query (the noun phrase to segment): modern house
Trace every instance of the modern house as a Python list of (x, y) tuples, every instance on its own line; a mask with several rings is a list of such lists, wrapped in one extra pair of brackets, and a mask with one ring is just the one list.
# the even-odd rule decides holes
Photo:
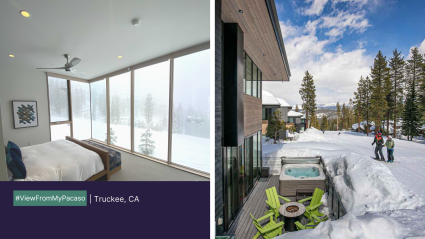
[(305, 130), (306, 128), (305, 122), (306, 124), (305, 116), (303, 113), (294, 111), (289, 111), (288, 114), (288, 120), (286, 126), (289, 127), (295, 127), (295, 131), (299, 133)]
[(262, 165), (262, 145), (261, 141), (262, 129), (262, 81), (289, 81), (290, 71), (278, 19), (274, 0), (216, 0), (216, 20), (215, 24), (216, 32), (215, 47), (216, 63), (215, 67), (216, 83), (215, 141), (215, 203), (216, 235), (222, 235), (228, 233), (231, 225), (237, 225), (236, 219), (260, 177)]
[[(121, 153), (122, 169), (111, 176), (107, 173), (107, 180), (134, 181), (146, 180), (155, 181), (191, 181), (210, 180), (210, 118), (212, 106), (210, 88), (210, 2), (194, 0), (170, 1), (165, 4), (160, 1), (134, 1), (130, 0), (110, 1), (26, 1), (0, 1), (0, 89), (2, 138), (6, 144), (11, 141), (23, 149), (58, 142), (75, 146), (72, 142), (86, 141)], [(100, 167), (95, 170), (111, 170), (96, 155)], [(27, 122), (22, 120), (17, 112), (18, 108), (26, 114)], [(0, 161), (0, 171), (7, 165)], [(74, 139), (71, 143), (67, 141), (66, 136)]]
[(269, 116), (273, 114), (278, 108), (282, 114), (282, 119), (284, 122), (288, 122), (288, 113), (292, 108), (284, 99), (273, 96), (270, 92), (263, 90), (262, 93), (262, 134), (265, 135), (268, 124), (268, 120)]

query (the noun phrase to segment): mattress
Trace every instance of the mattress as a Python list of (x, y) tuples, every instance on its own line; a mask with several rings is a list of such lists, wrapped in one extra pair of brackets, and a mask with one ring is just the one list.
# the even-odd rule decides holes
[(105, 169), (104, 168), (103, 162), (98, 154), (70, 141), (62, 139), (42, 144), (31, 146), (21, 148), (22, 155), (22, 159), (25, 165), (27, 172), (27, 178), (19, 181), (84, 181)]

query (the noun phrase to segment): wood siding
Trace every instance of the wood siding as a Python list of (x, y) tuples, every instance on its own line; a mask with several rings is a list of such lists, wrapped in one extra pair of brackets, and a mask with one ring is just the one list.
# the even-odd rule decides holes
[(244, 136), (246, 137), (252, 134), (261, 130), (262, 130), (262, 99), (254, 97), (244, 94)]
[[(238, 23), (244, 32), (244, 49), (263, 73), (263, 81), (289, 81), (287, 72), (278, 44), (265, 0), (222, 0), (222, 12), (221, 19), (226, 23)], [(244, 12), (240, 14), (239, 9)]]

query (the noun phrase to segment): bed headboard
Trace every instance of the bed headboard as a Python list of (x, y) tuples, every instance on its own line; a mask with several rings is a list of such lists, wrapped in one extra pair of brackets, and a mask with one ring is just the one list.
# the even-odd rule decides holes
[(105, 150), (94, 146), (83, 142), (74, 138), (67, 136), (66, 135), (66, 140), (70, 141), (79, 145), (89, 150), (96, 152), (101, 158), (105, 167), (105, 171), (106, 169), (109, 173), (110, 166), (109, 168), (109, 152)]

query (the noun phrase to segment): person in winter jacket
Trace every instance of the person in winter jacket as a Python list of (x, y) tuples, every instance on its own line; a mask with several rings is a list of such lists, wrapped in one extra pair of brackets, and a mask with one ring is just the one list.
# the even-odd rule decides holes
[[(377, 144), (375, 148), (375, 159), (377, 160), (381, 159), (379, 160), (385, 161), (385, 159), (383, 155), (382, 150), (384, 143), (384, 139), (383, 139), (381, 131), (378, 131), (378, 133), (374, 138), (374, 140), (372, 144), (373, 146), (375, 143)], [(379, 157), (380, 154), (381, 158), (379, 158)], [(378, 156), (378, 151), (379, 153), (379, 155)]]
[(387, 155), (388, 161), (386, 162), (393, 163), (394, 161), (394, 154), (393, 156), (394, 150), (394, 146), (395, 146), (394, 142), (391, 137), (392, 136), (387, 136), (387, 140), (385, 144), (385, 147), (387, 147)]

